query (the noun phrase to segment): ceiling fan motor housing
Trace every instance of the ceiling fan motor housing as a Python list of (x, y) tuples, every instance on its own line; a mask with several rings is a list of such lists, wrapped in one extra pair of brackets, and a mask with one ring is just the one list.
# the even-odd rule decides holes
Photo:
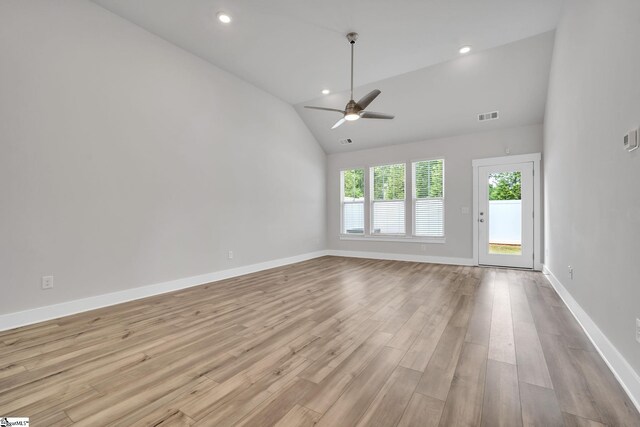
[(345, 109), (345, 114), (358, 114), (362, 109), (354, 100), (350, 100), (346, 106)]
[(351, 44), (355, 44), (358, 38), (358, 33), (354, 32), (349, 32), (346, 37)]

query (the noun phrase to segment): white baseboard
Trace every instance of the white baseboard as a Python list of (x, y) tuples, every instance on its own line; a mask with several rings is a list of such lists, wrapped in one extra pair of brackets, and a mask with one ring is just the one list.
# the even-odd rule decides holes
[(423, 255), (389, 253), (359, 251), (337, 250), (328, 250), (326, 255), (336, 256), (358, 258), (403, 261), (427, 263), (444, 264), (470, 266), (475, 265), (473, 259), (469, 258), (442, 257)]
[(178, 290), (269, 269), (328, 255), (325, 250), (290, 257), (278, 259), (240, 267), (164, 282), (76, 300), (17, 312), (0, 315), (0, 331), (6, 330), (91, 310)]
[(552, 272), (545, 266), (543, 266), (543, 271), (552, 285), (583, 329), (598, 352), (608, 366), (639, 412), (640, 410), (640, 377), (638, 374), (599, 328), (596, 324), (572, 296)]
[(328, 255), (350, 257), (448, 264), (467, 265), (473, 265), (473, 261), (469, 259), (396, 254), (372, 252), (343, 251), (333, 250), (324, 250), (290, 257), (278, 259), (240, 267), (134, 288), (36, 308), (0, 315), (0, 332), (11, 329), (109, 306), (196, 286), (208, 283), (274, 268)]

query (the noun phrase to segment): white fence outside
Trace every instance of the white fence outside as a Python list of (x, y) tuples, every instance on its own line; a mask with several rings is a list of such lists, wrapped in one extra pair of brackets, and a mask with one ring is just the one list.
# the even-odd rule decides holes
[(522, 244), (522, 221), (521, 200), (502, 200), (500, 201), (489, 201), (489, 242), (500, 244)]

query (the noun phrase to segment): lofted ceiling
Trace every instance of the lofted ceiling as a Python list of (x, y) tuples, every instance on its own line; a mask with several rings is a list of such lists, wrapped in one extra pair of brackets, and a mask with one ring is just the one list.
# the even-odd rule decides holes
[[(386, 79), (356, 88), (353, 96), (357, 100), (375, 88), (383, 91), (366, 110), (395, 114), (395, 120), (360, 119), (354, 122), (348, 122), (332, 131), (331, 126), (342, 116), (338, 113), (304, 109), (304, 105), (343, 109), (349, 98), (349, 91), (319, 97), (296, 105), (297, 111), (327, 153), (362, 149), (495, 129), (541, 123), (544, 116), (550, 66), (553, 48), (554, 31), (522, 40)], [(494, 121), (478, 122), (478, 114), (499, 111), (500, 118)], [(353, 144), (341, 146), (339, 139), (352, 138)]]
[[(553, 35), (562, 8), (563, 0), (282, 0), (91, 0), (103, 7), (293, 105), (327, 152), (358, 149), (493, 128), (540, 122), (543, 114)], [(389, 121), (359, 120), (331, 132), (329, 128), (338, 119), (332, 113), (304, 110), (300, 106), (307, 104), (342, 108), (348, 99), (349, 75), (349, 47), (344, 34), (356, 30), (360, 35), (356, 48), (355, 80), (356, 99), (375, 87), (384, 92), (368, 109), (396, 114), (396, 119)], [(477, 112), (501, 110), (501, 120), (479, 127)], [(232, 24), (223, 25), (215, 18), (218, 11), (228, 12), (233, 18)], [(458, 48), (470, 44), (474, 50), (468, 56), (460, 57)], [(340, 146), (337, 140), (351, 136), (356, 142), (350, 146)], [(332, 94), (319, 98), (324, 88), (332, 90)]]

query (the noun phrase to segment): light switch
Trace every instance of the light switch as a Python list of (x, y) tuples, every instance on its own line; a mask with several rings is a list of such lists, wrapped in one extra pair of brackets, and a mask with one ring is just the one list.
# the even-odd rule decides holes
[(624, 147), (626, 150), (630, 152), (636, 150), (638, 147), (639, 142), (638, 141), (638, 129), (634, 129), (634, 130), (629, 131), (624, 137), (623, 141)]
[(467, 215), (471, 212), (470, 211), (469, 207), (461, 207), (460, 212), (461, 210), (461, 214), (466, 215)]

